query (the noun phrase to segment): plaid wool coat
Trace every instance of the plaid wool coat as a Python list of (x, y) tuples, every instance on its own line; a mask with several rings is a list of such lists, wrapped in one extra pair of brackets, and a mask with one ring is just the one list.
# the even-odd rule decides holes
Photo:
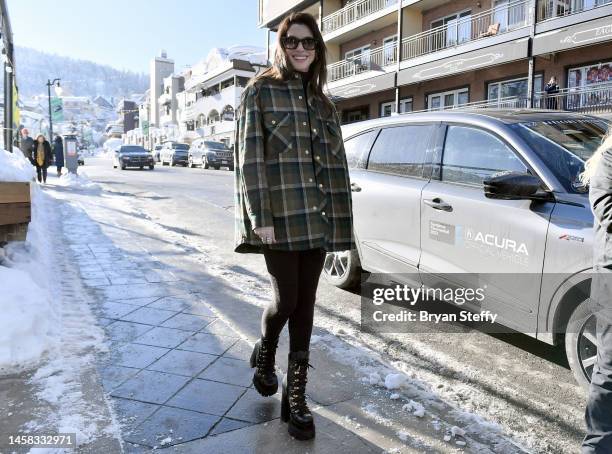
[(261, 253), (262, 242), (252, 230), (257, 227), (274, 226), (276, 243), (269, 245), (270, 249), (295, 251), (321, 247), (328, 252), (353, 249), (352, 202), (347, 163), (338, 116), (325, 102), (304, 90), (301, 75), (296, 73), (288, 81), (260, 80), (246, 88), (238, 114), (234, 155), (236, 210), (235, 251)]

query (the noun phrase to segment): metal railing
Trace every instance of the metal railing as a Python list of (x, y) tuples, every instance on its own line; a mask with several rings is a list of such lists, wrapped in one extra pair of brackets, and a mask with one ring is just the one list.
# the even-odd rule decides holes
[(370, 71), (383, 71), (385, 67), (397, 63), (397, 53), (398, 47), (396, 42), (387, 44), (374, 49), (363, 52), (358, 56), (353, 57), (328, 65), (328, 81), (331, 82)]
[(612, 82), (604, 82), (583, 87), (569, 88), (561, 89), (558, 93), (548, 94), (544, 92), (538, 93), (539, 98), (534, 100), (533, 107), (547, 109), (571, 111), (585, 113), (612, 113)]
[(612, 3), (612, 0), (539, 0), (537, 8), (537, 20), (540, 21), (567, 16), (606, 5)]
[(324, 35), (356, 21), (360, 19), (397, 3), (398, 0), (359, 0), (349, 4), (337, 11), (323, 18), (322, 23), (322, 34)]
[(413, 58), (456, 46), (468, 42), (509, 32), (529, 25), (528, 0), (519, 0), (507, 3), (474, 15), (469, 15), (432, 29), (413, 35), (402, 40), (402, 60)]

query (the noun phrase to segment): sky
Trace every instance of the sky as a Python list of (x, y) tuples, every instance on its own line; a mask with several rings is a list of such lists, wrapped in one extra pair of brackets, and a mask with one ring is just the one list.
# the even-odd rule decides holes
[(166, 49), (169, 58), (174, 59), (176, 71), (204, 59), (212, 48), (236, 45), (253, 45), (265, 48), (265, 30), (257, 28), (258, 0), (7, 0), (9, 17), (11, 22), (15, 45), (26, 47), (70, 57), (89, 60), (116, 68), (148, 73), (150, 59), (159, 54), (161, 49)]

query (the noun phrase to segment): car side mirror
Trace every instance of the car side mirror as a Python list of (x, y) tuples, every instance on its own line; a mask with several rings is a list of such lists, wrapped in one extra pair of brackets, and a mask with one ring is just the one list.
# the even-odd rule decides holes
[(493, 175), (484, 181), (484, 193), (487, 198), (509, 200), (532, 199), (544, 199), (548, 197), (548, 193), (542, 191), (542, 182), (538, 177), (528, 173), (516, 172), (506, 172)]

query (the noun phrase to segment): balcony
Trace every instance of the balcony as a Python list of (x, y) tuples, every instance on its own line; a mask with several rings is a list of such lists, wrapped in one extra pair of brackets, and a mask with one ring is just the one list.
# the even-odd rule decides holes
[(537, 15), (538, 22), (567, 16), (598, 8), (607, 5), (612, 4), (612, 0), (538, 0)]
[(337, 11), (327, 16), (322, 19), (322, 32), (323, 36), (350, 24), (354, 23), (361, 19), (372, 15), (377, 12), (396, 4), (398, 0), (359, 0), (349, 4)]
[(522, 28), (526, 27), (530, 24), (528, 10), (529, 0), (519, 0), (450, 22), (445, 25), (413, 35), (402, 40), (402, 60), (411, 59), (446, 49), (453, 48), (463, 44), (504, 34)]
[(384, 45), (361, 54), (357, 57), (346, 59), (339, 62), (328, 65), (328, 81), (332, 82), (371, 71), (385, 72), (386, 67), (397, 63), (397, 43)]

